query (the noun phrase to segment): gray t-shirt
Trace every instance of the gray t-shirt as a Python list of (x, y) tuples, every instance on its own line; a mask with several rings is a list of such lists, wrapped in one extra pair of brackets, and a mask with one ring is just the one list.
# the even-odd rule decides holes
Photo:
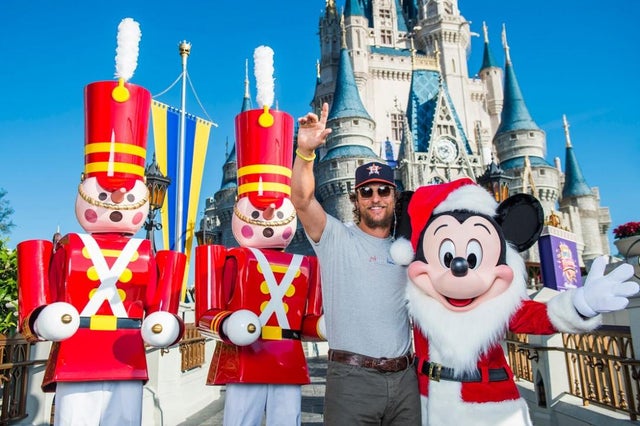
[(326, 226), (318, 244), (310, 240), (319, 260), (321, 273), (323, 304), (329, 345), (331, 349), (344, 350), (378, 358), (383, 357), (391, 358), (404, 355), (411, 348), (411, 337), (405, 297), (405, 291), (407, 279), (406, 268), (395, 264), (389, 254), (392, 238), (378, 238), (367, 234), (353, 223), (344, 224), (328, 214)]

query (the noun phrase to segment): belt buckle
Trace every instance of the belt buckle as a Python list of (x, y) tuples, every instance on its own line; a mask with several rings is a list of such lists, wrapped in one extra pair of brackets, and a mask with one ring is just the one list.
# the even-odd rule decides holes
[(432, 380), (439, 382), (441, 378), (441, 375), (442, 365), (437, 363), (430, 362), (429, 364), (428, 377)]

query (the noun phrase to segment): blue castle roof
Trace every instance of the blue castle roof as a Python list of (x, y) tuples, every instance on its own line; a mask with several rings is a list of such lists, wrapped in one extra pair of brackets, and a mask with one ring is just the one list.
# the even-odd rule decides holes
[(527, 108), (515, 74), (514, 67), (508, 60), (505, 66), (504, 100), (503, 109), (501, 115), (501, 122), (496, 134), (498, 134), (510, 131), (523, 130), (540, 130), (532, 118)]
[(572, 146), (568, 146), (566, 149), (565, 166), (565, 180), (562, 192), (562, 198), (590, 195), (592, 194), (591, 188), (587, 184), (577, 160)]
[(371, 118), (364, 107), (361, 100), (355, 80), (350, 58), (347, 50), (342, 48), (340, 54), (340, 59), (339, 68), (333, 102), (328, 117), (329, 120), (340, 118), (354, 117)]

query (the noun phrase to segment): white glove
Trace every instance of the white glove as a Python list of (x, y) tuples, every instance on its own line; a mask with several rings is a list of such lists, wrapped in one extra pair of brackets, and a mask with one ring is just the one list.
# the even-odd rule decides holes
[(67, 339), (75, 334), (79, 327), (80, 323), (79, 314), (76, 308), (71, 304), (64, 302), (55, 302), (43, 308), (34, 322), (34, 331), (40, 338), (54, 342), (58, 342)]
[(160, 311), (156, 311), (147, 316), (143, 321), (141, 328), (142, 339), (148, 344), (154, 347), (164, 348), (169, 346), (176, 342), (180, 332), (180, 322), (178, 318), (169, 312)]
[(238, 346), (246, 346), (255, 342), (261, 335), (261, 326), (258, 316), (250, 310), (242, 309), (231, 314), (222, 324), (222, 330), (232, 343)]
[(630, 265), (625, 263), (616, 268), (608, 274), (604, 275), (607, 256), (600, 256), (594, 260), (583, 287), (578, 288), (573, 294), (572, 301), (577, 311), (584, 317), (590, 318), (595, 316), (600, 313), (615, 311), (624, 309), (629, 303), (628, 297), (632, 296), (640, 291), (640, 286), (636, 283), (632, 281), (626, 281), (634, 275), (634, 268)]

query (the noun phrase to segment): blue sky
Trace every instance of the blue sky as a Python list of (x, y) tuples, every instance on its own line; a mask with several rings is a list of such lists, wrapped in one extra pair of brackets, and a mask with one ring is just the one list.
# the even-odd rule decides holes
[[(296, 118), (307, 113), (314, 90), (316, 62), (319, 56), (318, 22), (326, 0), (282, 1), (168, 1), (142, 2), (2, 0), (0, 4), (0, 50), (2, 54), (0, 104), (0, 187), (9, 191), (6, 197), (16, 211), (12, 219), (16, 226), (9, 237), (10, 248), (26, 239), (49, 239), (59, 225), (62, 233), (83, 232), (73, 215), (76, 191), (83, 168), (84, 124), (83, 88), (90, 82), (113, 79), (117, 26), (124, 17), (132, 17), (141, 24), (142, 36), (138, 66), (131, 81), (149, 89), (154, 96), (164, 92), (181, 74), (181, 61), (176, 47), (182, 39), (193, 43), (187, 66), (200, 106), (190, 89), (187, 98), (187, 111), (218, 123), (210, 135), (198, 220), (202, 215), (205, 199), (219, 189), (224, 158), (234, 140), (234, 117), (240, 110), (244, 89), (245, 63), (258, 45), (269, 45), (275, 52), (276, 103)], [(640, 180), (640, 119), (638, 115), (640, 54), (636, 27), (640, 9), (640, 1), (617, 0), (608, 3), (592, 0), (538, 0), (535, 4), (509, 0), (459, 0), (460, 13), (471, 22), (471, 30), (482, 35), (482, 21), (487, 21), (493, 54), (500, 65), (505, 61), (500, 41), (501, 25), (506, 24), (511, 57), (530, 114), (547, 135), (548, 160), (559, 157), (564, 165), (563, 113), (567, 115), (575, 152), (588, 184), (600, 188), (601, 205), (610, 208), (613, 226), (639, 218), (638, 184)], [(483, 38), (473, 37), (468, 70), (473, 76), (481, 65)], [(180, 83), (156, 99), (179, 107), (180, 103)], [(255, 83), (250, 62), (251, 95), (255, 104)]]

